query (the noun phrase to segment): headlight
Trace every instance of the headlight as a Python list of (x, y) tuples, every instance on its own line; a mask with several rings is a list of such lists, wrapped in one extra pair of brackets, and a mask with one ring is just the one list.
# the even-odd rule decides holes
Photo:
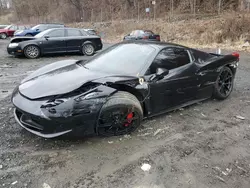
[(17, 47), (19, 44), (17, 43), (10, 43), (9, 46), (11, 48)]
[(81, 96), (75, 99), (75, 101), (80, 102), (80, 101), (92, 99), (98, 97), (99, 93), (100, 92), (93, 92), (83, 95), (81, 95)]

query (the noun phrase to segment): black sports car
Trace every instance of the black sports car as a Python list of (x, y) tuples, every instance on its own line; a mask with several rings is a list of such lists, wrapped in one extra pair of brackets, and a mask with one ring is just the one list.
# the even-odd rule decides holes
[(33, 37), (16, 37), (11, 40), (9, 46), (8, 44), (7, 50), (9, 54), (18, 56), (19, 55), (24, 55), (28, 58), (37, 58), (42, 55), (48, 54), (65, 53), (79, 52), (85, 55), (90, 56), (94, 55), (95, 52), (102, 49), (103, 45), (101, 40), (99, 36), (94, 35), (90, 35), (83, 30), (79, 29), (71, 28), (58, 28), (54, 29), (49, 29), (42, 32)]
[(223, 55), (208, 53), (175, 44), (152, 42), (123, 42), (110, 47), (94, 56), (88, 61), (67, 60), (54, 63), (37, 70), (27, 77), (21, 83), (13, 92), (12, 101), (15, 107), (15, 118), (20, 125), (27, 130), (37, 135), (48, 138), (59, 136), (71, 132), (80, 132), (84, 135), (89, 134), (94, 134), (107, 136), (127, 134), (135, 130), (141, 123), (144, 118), (153, 116), (182, 107), (213, 97), (220, 99), (226, 99), (232, 91), (236, 72), (239, 60), (239, 54), (235, 53), (227, 55)]

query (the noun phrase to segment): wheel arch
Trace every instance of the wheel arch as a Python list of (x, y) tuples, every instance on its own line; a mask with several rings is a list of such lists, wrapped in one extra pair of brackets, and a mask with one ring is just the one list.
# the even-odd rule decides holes
[(144, 101), (144, 97), (139, 91), (134, 88), (124, 84), (113, 84), (108, 86), (111, 87), (117, 90), (115, 93), (119, 91), (124, 91), (129, 93), (133, 95), (137, 98), (141, 105), (143, 112), (144, 116), (147, 111), (147, 109)]
[(35, 46), (39, 48), (41, 54), (42, 50), (41, 47), (35, 43), (28, 43), (30, 44), (26, 44), (22, 46), (22, 50), (24, 50), (29, 46)]
[(82, 47), (86, 44), (92, 44), (96, 50), (96, 46), (95, 43), (89, 40), (88, 40), (83, 42)]
[(7, 32), (4, 32), (0, 33), (1, 34), (6, 34), (7, 38), (8, 37), (8, 33)]

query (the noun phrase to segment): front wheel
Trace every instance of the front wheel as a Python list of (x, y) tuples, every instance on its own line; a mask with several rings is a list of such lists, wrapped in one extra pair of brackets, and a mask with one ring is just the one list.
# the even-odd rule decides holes
[(89, 56), (93, 56), (95, 52), (95, 49), (93, 44), (89, 43), (85, 44), (84, 44), (82, 48), (82, 53), (85, 55)]
[(115, 136), (128, 134), (136, 130), (140, 125), (143, 118), (143, 111), (140, 103), (137, 98), (133, 95), (127, 92), (118, 92), (111, 96), (106, 103), (102, 108), (97, 122), (97, 131), (98, 135), (103, 136)]
[(40, 55), (40, 50), (37, 46), (33, 45), (31, 45), (27, 46), (24, 50), (24, 54), (27, 58), (32, 59), (38, 58)]
[(1, 39), (6, 39), (8, 37), (6, 33), (1, 33), (0, 36)]
[(214, 87), (214, 92), (213, 97), (217, 99), (222, 100), (228, 98), (231, 93), (233, 89), (234, 81), (234, 75), (232, 71), (229, 67), (224, 67), (219, 74)]

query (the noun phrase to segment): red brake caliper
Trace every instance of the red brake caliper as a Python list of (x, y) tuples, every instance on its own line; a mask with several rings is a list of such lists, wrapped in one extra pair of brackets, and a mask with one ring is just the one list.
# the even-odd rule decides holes
[(132, 112), (128, 114), (126, 120), (127, 118), (127, 123), (123, 126), (127, 127), (131, 124), (133, 117), (133, 113)]

